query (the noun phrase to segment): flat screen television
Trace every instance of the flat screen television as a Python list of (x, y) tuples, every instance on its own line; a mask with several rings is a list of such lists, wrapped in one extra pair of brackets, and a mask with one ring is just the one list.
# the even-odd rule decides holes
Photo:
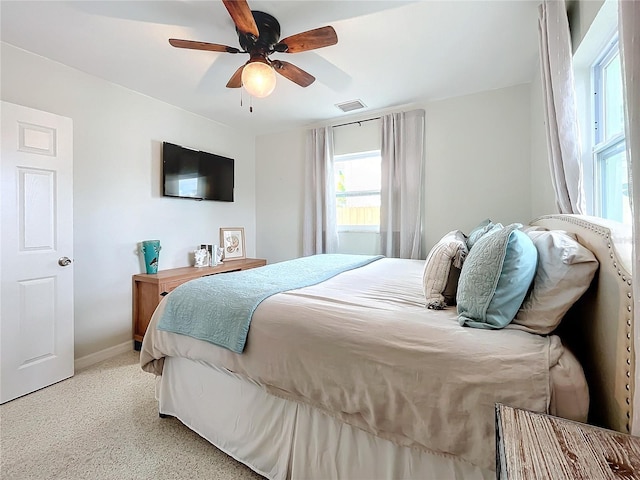
[(163, 162), (163, 196), (204, 200), (210, 200), (230, 202), (234, 201), (234, 159), (210, 153), (190, 149), (167, 142), (163, 142), (162, 158)]

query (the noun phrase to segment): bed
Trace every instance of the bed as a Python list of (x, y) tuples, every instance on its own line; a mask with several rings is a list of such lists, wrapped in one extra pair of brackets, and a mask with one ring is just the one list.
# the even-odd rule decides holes
[(633, 387), (631, 318), (630, 233), (623, 226), (591, 217), (552, 214), (535, 220), (526, 227), (531, 231), (566, 231), (597, 258), (597, 273), (554, 331), (538, 335), (517, 324), (498, 329), (461, 327), (456, 307), (433, 309), (425, 308), (425, 261), (376, 258), (317, 283), (268, 295), (254, 310), (245, 343), (238, 352), (168, 329), (159, 329), (172, 293), (158, 306), (143, 341), (140, 359), (142, 369), (157, 375), (156, 394), (161, 414), (175, 417), (222, 450), (269, 479), (303, 478), (307, 479), (490, 478), (495, 478), (494, 404), (498, 402), (628, 431)]

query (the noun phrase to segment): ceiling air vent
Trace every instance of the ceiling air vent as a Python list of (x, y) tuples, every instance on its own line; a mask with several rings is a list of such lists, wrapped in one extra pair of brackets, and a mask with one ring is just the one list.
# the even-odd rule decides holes
[(335, 105), (344, 112), (349, 112), (360, 109), (364, 108), (367, 106), (360, 100), (351, 100), (353, 101), (349, 101), (338, 104)]

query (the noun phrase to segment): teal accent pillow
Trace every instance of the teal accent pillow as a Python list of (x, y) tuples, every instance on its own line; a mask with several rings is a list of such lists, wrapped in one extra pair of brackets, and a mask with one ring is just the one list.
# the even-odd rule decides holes
[(470, 250), (477, 241), (486, 234), (491, 232), (497, 229), (503, 228), (502, 223), (494, 224), (490, 219), (486, 219), (474, 228), (469, 234), (466, 241), (467, 245), (467, 249)]
[(461, 271), (457, 294), (457, 302), (458, 320), (460, 324), (476, 328), (495, 329), (503, 328), (513, 320), (522, 304), (536, 273), (537, 261), (537, 250), (529, 236), (519, 230), (522, 224), (512, 224), (500, 229), (495, 229), (488, 234), (483, 235), (469, 252)]

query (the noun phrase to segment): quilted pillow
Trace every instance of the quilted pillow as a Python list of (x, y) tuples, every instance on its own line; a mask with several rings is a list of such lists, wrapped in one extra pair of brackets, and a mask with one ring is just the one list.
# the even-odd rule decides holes
[(522, 224), (512, 224), (506, 227), (495, 229), (481, 237), (470, 251), (463, 265), (458, 286), (457, 299), (458, 320), (460, 324), (478, 328), (495, 329), (503, 328), (512, 321), (524, 299), (535, 275), (537, 262), (537, 251), (531, 239), (519, 229)]
[(469, 251), (473, 246), (481, 237), (490, 232), (496, 229), (503, 228), (503, 225), (499, 223), (495, 225), (490, 219), (486, 219), (474, 228), (469, 234), (466, 241), (467, 247)]
[(426, 307), (433, 309), (441, 309), (451, 304), (446, 302), (444, 295), (445, 291), (451, 297), (451, 291), (457, 287), (457, 281), (450, 277), (456, 273), (455, 268), (460, 269), (467, 254), (466, 239), (465, 235), (459, 230), (455, 230), (448, 233), (432, 248), (426, 260), (423, 272), (423, 287), (426, 300)]
[(557, 328), (566, 312), (584, 293), (589, 287), (599, 266), (597, 259), (592, 252), (577, 241), (575, 235), (553, 229), (552, 231), (527, 231), (527, 235), (531, 238), (538, 252), (538, 265), (532, 288), (512, 323), (525, 327), (522, 329), (539, 334), (548, 334)]

